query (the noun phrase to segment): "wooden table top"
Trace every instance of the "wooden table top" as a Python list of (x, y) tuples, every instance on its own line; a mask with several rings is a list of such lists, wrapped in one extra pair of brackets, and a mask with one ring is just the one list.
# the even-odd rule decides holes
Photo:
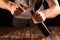
[(44, 37), (44, 36), (38, 27), (28, 27), (24, 28), (14, 27), (0, 27), (0, 40), (59, 40), (60, 38), (60, 27), (56, 27), (54, 26), (52, 27), (52, 26), (48, 28), (52, 31), (52, 32), (50, 36), (46, 37)]

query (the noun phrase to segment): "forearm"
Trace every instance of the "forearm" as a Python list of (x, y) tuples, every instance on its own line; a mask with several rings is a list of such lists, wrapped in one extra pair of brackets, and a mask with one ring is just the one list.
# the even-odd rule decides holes
[(8, 0), (7, 1), (5, 0), (0, 0), (0, 8), (1, 8), (5, 9), (10, 10), (10, 5), (8, 4), (10, 4)]
[(49, 8), (45, 10), (41, 11), (45, 14), (46, 18), (53, 18), (60, 14), (60, 8), (57, 0), (47, 0), (47, 2), (49, 6)]
[(52, 7), (51, 7), (48, 9), (41, 11), (45, 14), (46, 18), (53, 18), (60, 14), (60, 7), (58, 6), (54, 6)]

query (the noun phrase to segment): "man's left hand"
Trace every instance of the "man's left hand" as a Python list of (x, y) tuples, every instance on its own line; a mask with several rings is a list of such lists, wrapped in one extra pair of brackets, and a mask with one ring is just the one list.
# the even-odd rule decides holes
[(40, 23), (44, 21), (45, 21), (46, 17), (44, 13), (39, 11), (38, 11), (33, 15), (31, 17), (35, 24)]

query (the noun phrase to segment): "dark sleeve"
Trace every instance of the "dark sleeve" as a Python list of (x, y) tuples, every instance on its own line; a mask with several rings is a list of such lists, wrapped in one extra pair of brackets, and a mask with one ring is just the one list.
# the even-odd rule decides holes
[(3, 9), (0, 8), (0, 26), (12, 26), (13, 24), (13, 17), (11, 13), (10, 12), (10, 11)]
[(35, 4), (35, 11), (39, 9), (43, 3), (43, 0), (37, 0), (37, 2)]
[[(13, 26), (13, 17), (10, 11), (3, 9), (0, 8), (0, 26), (6, 26), (4, 27), (8, 26), (6, 27), (10, 26)], [(13, 0), (8, 0), (13, 2), (15, 1)]]
[(44, 9), (48, 9), (49, 8), (48, 4), (46, 0), (44, 0), (43, 4), (44, 8)]

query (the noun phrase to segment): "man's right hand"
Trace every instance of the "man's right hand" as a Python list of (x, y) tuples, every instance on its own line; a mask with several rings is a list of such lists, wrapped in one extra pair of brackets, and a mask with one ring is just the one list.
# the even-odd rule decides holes
[(26, 8), (27, 10), (27, 7), (21, 4), (17, 4), (7, 0), (0, 0), (0, 8), (5, 9), (10, 11), (12, 15), (17, 16), (23, 14), (23, 13), (25, 10)]
[(27, 7), (21, 4), (16, 4), (12, 2), (10, 4), (10, 10), (12, 14), (12, 15), (17, 16), (19, 16), (23, 14), (23, 12), (26, 12), (24, 11), (28, 8)]

